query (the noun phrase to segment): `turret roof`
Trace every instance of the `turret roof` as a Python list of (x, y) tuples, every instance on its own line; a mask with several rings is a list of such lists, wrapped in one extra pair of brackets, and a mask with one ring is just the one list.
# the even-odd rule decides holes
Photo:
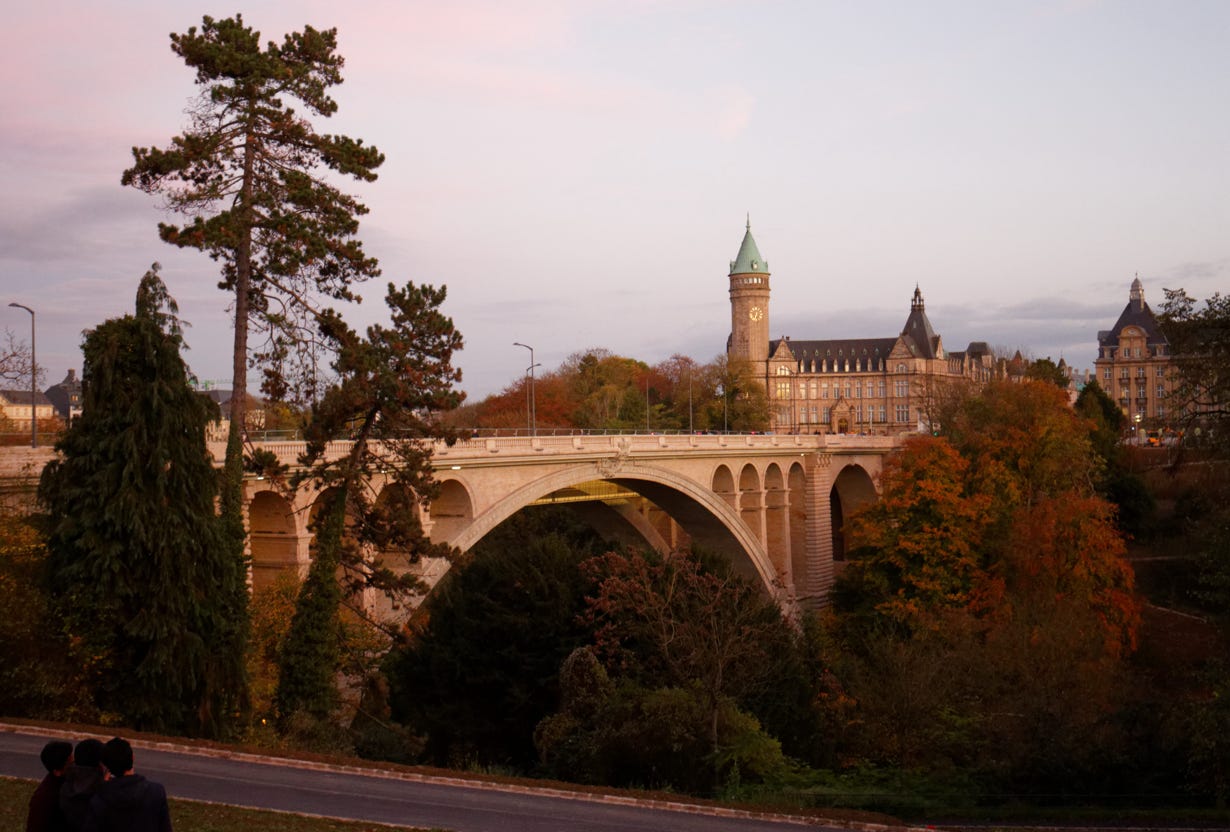
[(768, 273), (768, 264), (762, 258), (750, 230), (750, 216), (747, 222), (746, 231), (736, 258), (730, 265), (730, 275), (750, 273)]

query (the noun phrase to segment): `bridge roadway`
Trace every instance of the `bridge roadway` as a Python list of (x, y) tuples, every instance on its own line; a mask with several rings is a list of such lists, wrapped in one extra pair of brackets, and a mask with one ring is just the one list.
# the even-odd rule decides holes
[[(615, 539), (644, 542), (666, 553), (695, 543), (728, 556), (739, 572), (758, 581), (785, 606), (822, 604), (833, 579), (836, 559), (842, 558), (841, 523), (845, 513), (877, 497), (875, 485), (883, 457), (897, 444), (892, 437), (846, 435), (699, 434), (580, 434), (530, 437), (476, 437), (448, 445), (436, 443), (432, 458), (441, 493), (419, 512), (430, 539), (466, 550), (508, 517), (533, 503), (569, 503), (601, 532)], [(306, 490), (288, 495), (269, 482), (252, 478), (246, 484), (254, 584), (260, 585), (285, 568), (305, 569), (310, 557), (310, 518), (319, 494)], [(430, 586), (448, 569), (442, 560), (399, 565), (394, 554), (384, 553), (391, 566), (415, 570)], [(258, 442), (293, 467), (304, 447), (301, 442)], [(370, 485), (378, 493), (394, 486), (379, 476)], [(328, 448), (329, 455), (343, 455), (349, 444), (339, 441)], [(220, 462), (225, 448), (220, 442), (209, 449)]]

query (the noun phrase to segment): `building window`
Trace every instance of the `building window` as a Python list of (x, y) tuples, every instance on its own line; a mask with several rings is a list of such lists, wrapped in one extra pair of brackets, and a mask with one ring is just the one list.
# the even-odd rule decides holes
[(908, 371), (907, 365), (903, 363), (897, 363), (895, 372), (900, 373), (904, 373)]
[(895, 395), (898, 398), (906, 398), (908, 395), (908, 381), (902, 379), (894, 381)]
[(878, 381), (878, 395), (881, 399), (886, 397), (886, 382), (883, 378)]
[(887, 420), (887, 410), (886, 405), (880, 404), (878, 407), (878, 416), (877, 421), (884, 424)]
[(831, 419), (831, 408), (826, 406), (822, 410), (822, 416), (821, 421), (825, 424), (829, 423)]
[(1129, 378), (1129, 369), (1126, 367), (1122, 367), (1120, 373), (1120, 378), (1125, 379)]
[(828, 399), (829, 395), (828, 382), (821, 382), (821, 399)]
[(1144, 378), (1146, 375), (1146, 369), (1143, 365), (1139, 367), (1138, 366), (1136, 374), (1137, 378)]
[(1110, 380), (1112, 377), (1112, 370), (1109, 366), (1103, 369), (1103, 378), (1106, 380)]
[(908, 414), (908, 405), (896, 405), (895, 410), (895, 421), (900, 423), (907, 422), (909, 417)]
[(1158, 366), (1156, 369), (1156, 378), (1165, 378), (1165, 366)]
[(779, 399), (788, 399), (790, 396), (790, 381), (778, 381), (776, 388), (776, 397)]
[(789, 368), (785, 366), (779, 366), (777, 369), (777, 376), (786, 376), (790, 374)]

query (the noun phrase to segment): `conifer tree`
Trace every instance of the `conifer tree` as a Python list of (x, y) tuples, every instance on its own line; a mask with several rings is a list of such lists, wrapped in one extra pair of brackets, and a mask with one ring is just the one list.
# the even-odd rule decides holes
[(142, 729), (217, 735), (224, 732), (243, 682), (243, 654), (232, 651), (233, 625), (223, 599), (244, 590), (243, 577), (225, 553), (215, 509), (218, 479), (205, 447), (205, 427), (217, 414), (216, 406), (193, 391), (181, 354), (182, 338), (175, 305), (158, 276), (156, 263), (141, 281), (134, 314), (106, 321), (88, 334), (83, 345), (83, 412), (56, 444), (60, 458), (46, 466), (39, 495), (49, 514), (48, 585), (60, 615), (97, 663), (89, 683), (99, 707)]
[[(167, 208), (188, 218), (186, 225), (159, 223), (160, 238), (181, 248), (197, 248), (223, 264), (219, 287), (233, 296), (234, 322), (232, 408), (221, 498), (224, 534), (238, 571), (246, 568), (242, 511), (243, 439), (248, 400), (249, 326), (264, 332), (268, 339), (256, 357), (266, 360), (266, 391), (276, 398), (285, 398), (289, 383), (285, 366), (290, 355), (307, 355), (299, 365), (301, 374), (311, 374), (314, 361), (310, 325), (316, 296), (353, 301), (351, 285), (380, 273), (375, 259), (367, 257), (355, 235), (366, 206), (329, 183), (333, 172), (371, 182), (384, 158), (377, 149), (350, 137), (318, 134), (308, 120), (290, 105), (297, 101), (309, 113), (326, 119), (338, 109), (327, 90), (342, 82), (343, 57), (336, 51), (336, 29), (318, 30), (308, 26), (262, 48), (260, 35), (237, 16), (220, 20), (205, 16), (201, 28), (171, 35), (171, 48), (195, 73), (200, 93), (187, 130), (164, 149), (133, 147), (134, 165), (123, 173), (122, 183), (163, 197)], [(238, 639), (227, 651), (243, 652), (246, 640), (246, 592), (225, 599)]]
[[(378, 557), (381, 551), (393, 551), (410, 563), (425, 555), (444, 556), (449, 549), (429, 542), (413, 509), (415, 501), (426, 503), (437, 493), (430, 466), (430, 439), (453, 440), (454, 432), (438, 423), (437, 415), (460, 404), (461, 394), (451, 387), (462, 377), (451, 358), (463, 343), (451, 320), (439, 311), (447, 290), (407, 283), (402, 289), (389, 284), (386, 302), (392, 314), (390, 326), (372, 325), (361, 338), (331, 309), (318, 317), (321, 337), (336, 356), (334, 368), (338, 378), (314, 407), (306, 434), (305, 471), (293, 480), (295, 485), (310, 482), (323, 496), (316, 526), (316, 541), (312, 566), (300, 593), (290, 631), (282, 650), (277, 706), (283, 720), (300, 710), (320, 719), (328, 716), (336, 700), (334, 679), (338, 666), (339, 603), (347, 592), (371, 587), (396, 597), (419, 587), (416, 578), (390, 570)], [(370, 483), (384, 475), (393, 499), (377, 500)], [(338, 459), (327, 454), (330, 441), (350, 439), (349, 451)], [(336, 586), (339, 569), (345, 584)]]

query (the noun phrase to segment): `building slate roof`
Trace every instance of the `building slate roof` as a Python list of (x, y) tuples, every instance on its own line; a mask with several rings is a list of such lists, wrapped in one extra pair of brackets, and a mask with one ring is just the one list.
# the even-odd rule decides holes
[(914, 344), (917, 349), (917, 354), (924, 358), (933, 359), (937, 357), (939, 341), (925, 312), (925, 308), (919, 287), (916, 286), (911, 305), (911, 312), (902, 330), (902, 335), (908, 337)]
[[(10, 405), (19, 405), (30, 406), (31, 402), (32, 391), (28, 390), (0, 390), (0, 394)], [(37, 391), (34, 395), (34, 402), (35, 406), (51, 406), (52, 404), (43, 393)]]
[[(920, 289), (916, 287), (912, 301), (911, 310), (900, 336), (884, 338), (827, 339), (821, 340), (792, 340), (786, 337), (769, 342), (770, 359), (792, 358), (802, 362), (816, 362), (814, 370), (809, 368), (806, 372), (845, 372), (844, 360), (872, 362), (871, 366), (863, 365), (860, 371), (882, 370), (899, 342), (914, 357), (936, 359), (941, 351), (941, 339), (934, 331), (926, 313)], [(971, 352), (981, 351), (989, 354), (990, 350), (984, 342), (975, 342), (970, 345)], [(821, 369), (825, 360), (829, 362), (825, 371)], [(840, 369), (833, 364), (837, 361), (843, 362)]]
[[(886, 362), (896, 343), (897, 338), (872, 338), (809, 340), (795, 340), (784, 338), (770, 341), (770, 354), (775, 356), (783, 343), (788, 347), (790, 355), (796, 360), (805, 362), (816, 361), (816, 366), (814, 372), (821, 373), (822, 361), (828, 360), (828, 372), (840, 372), (833, 362), (847, 360), (875, 360)], [(877, 362), (875, 369), (883, 369)]]
[(1143, 288), (1138, 278), (1133, 281), (1128, 303), (1111, 330), (1098, 332), (1099, 347), (1118, 347), (1120, 334), (1126, 326), (1136, 326), (1146, 333), (1147, 345), (1166, 345), (1168, 341), (1158, 325), (1154, 314), (1144, 299)]

